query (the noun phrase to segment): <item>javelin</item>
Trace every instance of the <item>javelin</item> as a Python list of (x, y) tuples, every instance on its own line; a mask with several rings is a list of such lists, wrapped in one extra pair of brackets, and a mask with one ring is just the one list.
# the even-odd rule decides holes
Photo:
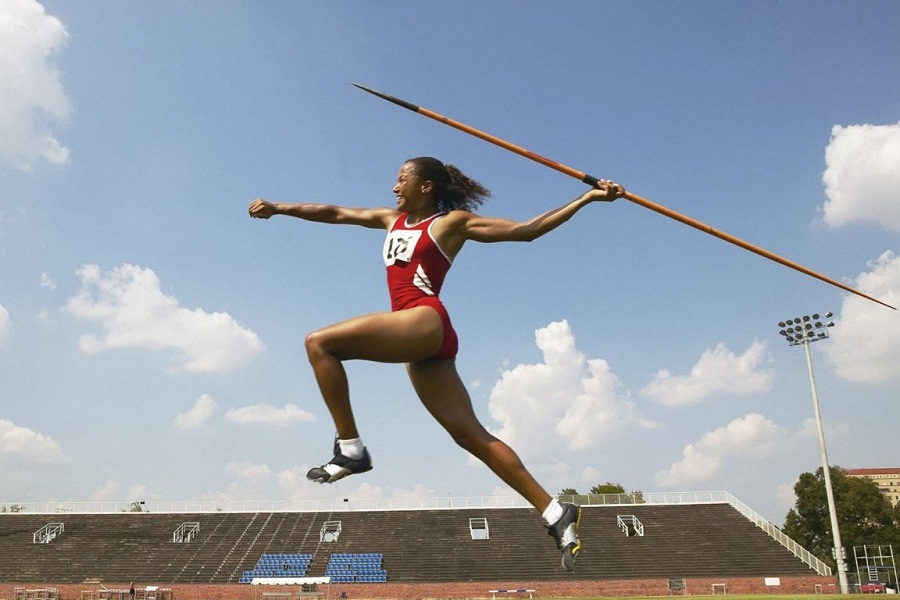
[[(637, 204), (726, 241), (795, 270), (854, 294), (892, 309), (897, 309), (890, 305), (840, 282), (723, 231), (718, 230), (692, 218), (686, 216), (627, 191), (621, 197)], [(352, 83), (358, 88), (393, 103), (489, 142), (570, 176), (592, 186), (598, 186), (600, 179), (542, 156), (514, 144), (432, 111), (358, 84)]]

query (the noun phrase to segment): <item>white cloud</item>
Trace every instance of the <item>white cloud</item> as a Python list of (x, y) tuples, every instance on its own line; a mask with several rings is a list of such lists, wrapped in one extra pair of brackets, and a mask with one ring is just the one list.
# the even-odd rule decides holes
[(658, 484), (667, 487), (687, 485), (711, 480), (722, 471), (727, 461), (734, 458), (746, 458), (759, 459), (770, 455), (785, 438), (785, 433), (781, 428), (761, 414), (753, 413), (734, 420), (727, 425), (707, 433), (697, 442), (686, 446), (682, 454), (682, 460), (673, 464), (668, 471), (658, 473), (655, 478)]
[(315, 416), (293, 404), (286, 404), (282, 409), (265, 403), (228, 410), (224, 418), (230, 421), (241, 425), (256, 424), (263, 424), (283, 427), (293, 423), (315, 421)]
[(11, 323), (10, 316), (6, 308), (0, 305), (0, 349), (4, 349), (8, 346), (11, 335)]
[[(829, 330), (831, 341), (824, 344), (824, 351), (840, 377), (848, 381), (876, 384), (900, 380), (900, 318), (896, 312), (855, 295), (846, 295), (843, 300), (840, 313), (835, 326)], [(886, 252), (868, 265), (870, 270), (859, 275), (856, 281), (858, 290), (894, 306), (900, 306), (900, 257), (895, 256), (893, 252)]]
[(111, 480), (107, 480), (106, 482), (100, 485), (91, 492), (89, 499), (93, 501), (113, 501), (118, 500), (119, 484)]
[(0, 5), (0, 85), (0, 160), (26, 172), (38, 160), (43, 159), (58, 164), (67, 162), (69, 152), (51, 133), (48, 123), (68, 120), (70, 106), (59, 77), (59, 72), (51, 62), (52, 57), (65, 45), (68, 35), (63, 24), (56, 18), (46, 14), (43, 6), (34, 0), (4, 0)]
[(700, 403), (715, 394), (752, 394), (766, 391), (771, 387), (772, 373), (759, 370), (765, 358), (766, 344), (758, 341), (753, 343), (743, 355), (737, 356), (726, 348), (724, 344), (719, 343), (714, 350), (707, 350), (693, 367), (689, 375), (683, 376), (673, 376), (669, 370), (660, 370), (653, 381), (640, 391), (641, 396), (652, 398), (667, 406), (683, 406)]
[(147, 489), (144, 484), (135, 484), (129, 488), (126, 497), (126, 501), (130, 503), (133, 502), (140, 502), (149, 499)]
[(818, 427), (815, 418), (809, 417), (802, 422), (797, 433), (798, 437), (803, 438), (816, 438), (818, 435)]
[(231, 481), (227, 482), (226, 490), (221, 492), (203, 494), (204, 499), (214, 499), (218, 501), (246, 501), (255, 498), (273, 498), (277, 496), (277, 492), (272, 471), (268, 465), (247, 462), (231, 462), (226, 465), (226, 471)]
[(306, 477), (309, 466), (303, 465), (281, 471), (276, 475), (277, 485), (282, 497), (291, 500), (306, 500), (311, 497), (321, 497), (323, 492), (332, 494), (336, 497), (339, 493), (347, 497), (353, 493), (353, 489), (344, 489), (331, 486), (326, 487), (321, 485), (311, 487), (310, 482)]
[(200, 309), (180, 308), (177, 298), (163, 294), (158, 277), (152, 270), (126, 264), (104, 274), (97, 265), (84, 265), (77, 272), (82, 281), (82, 290), (67, 303), (67, 310), (77, 318), (98, 323), (103, 335), (84, 334), (79, 341), (80, 351), (90, 354), (118, 348), (142, 348), (152, 351), (175, 350), (176, 358), (171, 371), (204, 372), (232, 371), (241, 367), (263, 348), (262, 344), (255, 333), (238, 325), (230, 315), (222, 312), (208, 313)]
[[(110, 479), (96, 487), (91, 493), (89, 497), (90, 501), (103, 502), (118, 502), (123, 500), (120, 495), (121, 486), (116, 482)], [(148, 499), (147, 489), (145, 485), (141, 484), (135, 484), (128, 489), (124, 500), (130, 503), (135, 502), (140, 502)]]
[(855, 222), (869, 222), (891, 231), (900, 231), (900, 157), (900, 123), (889, 125), (869, 125), (835, 126), (825, 155), (826, 167), (823, 177), (827, 199), (823, 207), (824, 222), (832, 227), (839, 227)]
[[(222, 501), (250, 501), (254, 498), (280, 498), (307, 507), (325, 507), (332, 505), (354, 508), (364, 505), (369, 507), (377, 506), (380, 499), (420, 499), (436, 497), (435, 490), (420, 484), (412, 484), (412, 488), (399, 488), (374, 484), (364, 479), (350, 478), (335, 486), (315, 484), (306, 478), (309, 465), (296, 465), (280, 471), (273, 470), (269, 465), (244, 461), (227, 463), (226, 469), (229, 480), (225, 491), (204, 494), (204, 498)], [(350, 503), (344, 504), (343, 499), (351, 499)], [(505, 495), (512, 493), (508, 489)]]
[(59, 444), (50, 438), (25, 427), (19, 426), (7, 420), (0, 419), (0, 461), (7, 460), (12, 463), (21, 464), (45, 464), (64, 463), (70, 460), (64, 455)]
[[(322, 502), (320, 506), (335, 505), (342, 505), (350, 508), (379, 506), (378, 500), (413, 499), (415, 505), (423, 499), (439, 497), (436, 490), (419, 483), (413, 484), (411, 488), (402, 488), (385, 485), (377, 485), (365, 480), (356, 480), (352, 478), (342, 481), (340, 485), (323, 485), (311, 483), (306, 477), (309, 466), (297, 466), (279, 472), (274, 475), (278, 495), (282, 498), (303, 503)], [(502, 495), (507, 496), (512, 493), (507, 488)], [(398, 503), (385, 502), (381, 505), (398, 505)], [(341, 503), (345, 499), (350, 499), (349, 503)]]
[(492, 417), (503, 426), (495, 433), (523, 455), (547, 457), (547, 449), (564, 445), (572, 450), (585, 450), (595, 446), (610, 435), (629, 426), (652, 427), (653, 423), (641, 417), (637, 412), (627, 393), (620, 394), (620, 382), (603, 359), (588, 359), (575, 347), (575, 339), (567, 321), (560, 321), (537, 330), (535, 336), (537, 346), (543, 352), (544, 363), (530, 365), (520, 364), (504, 372), (490, 393), (489, 408)]
[(227, 482), (226, 491), (203, 494), (204, 499), (214, 499), (218, 501), (246, 501), (256, 498), (277, 498), (277, 489), (274, 475), (270, 467), (265, 464), (258, 464), (248, 461), (242, 462), (231, 462), (226, 465), (226, 471), (231, 481)]
[(778, 486), (776, 490), (776, 504), (777, 508), (781, 514), (785, 514), (792, 508), (796, 507), (796, 495), (794, 489), (795, 482), (785, 483)]
[(243, 462), (234, 462), (228, 463), (226, 470), (230, 476), (242, 480), (265, 480), (272, 477), (272, 472), (269, 466), (264, 464), (257, 464), (247, 461)]
[(583, 470), (578, 478), (580, 482), (589, 484), (593, 485), (597, 482), (601, 480), (602, 474), (599, 469), (589, 466)]
[(43, 287), (48, 289), (52, 291), (56, 289), (56, 285), (50, 276), (46, 273), (41, 273), (40, 278), (40, 285)]
[(218, 405), (214, 398), (206, 393), (197, 398), (192, 408), (187, 412), (177, 414), (174, 420), (175, 427), (184, 430), (190, 430), (199, 428), (216, 412)]

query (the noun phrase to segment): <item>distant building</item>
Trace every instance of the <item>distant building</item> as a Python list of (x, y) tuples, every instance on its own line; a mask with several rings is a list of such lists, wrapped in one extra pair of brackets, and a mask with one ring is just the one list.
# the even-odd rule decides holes
[(895, 506), (900, 502), (900, 468), (863, 468), (859, 469), (847, 469), (846, 474), (850, 476), (868, 478), (875, 482), (882, 494)]

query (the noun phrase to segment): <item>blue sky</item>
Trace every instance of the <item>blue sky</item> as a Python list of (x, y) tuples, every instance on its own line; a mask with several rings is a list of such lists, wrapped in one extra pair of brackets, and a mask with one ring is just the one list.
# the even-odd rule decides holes
[[(357, 90), (356, 81), (472, 125), (590, 174), (619, 181), (634, 192), (900, 306), (900, 46), (896, 42), (900, 5), (894, 2), (740, 3), (699, 2), (76, 2), (0, 0), (0, 470), (0, 502), (371, 498), (506, 495), (510, 491), (457, 447), (419, 405), (400, 365), (348, 364), (358, 423), (376, 464), (373, 472), (323, 488), (304, 481), (305, 471), (329, 458), (333, 431), (305, 358), (302, 341), (308, 331), (357, 314), (388, 309), (378, 231), (311, 224), (292, 219), (250, 220), (245, 209), (254, 198), (367, 206), (392, 205), (396, 169), (408, 156), (431, 155), (456, 165), (494, 191), (482, 213), (522, 220), (577, 197), (580, 182)], [(588, 207), (561, 229), (531, 244), (467, 245), (448, 277), (443, 296), (462, 341), (458, 367), (484, 424), (511, 444), (550, 493), (612, 481), (645, 492), (727, 490), (779, 525), (791, 505), (796, 477), (821, 465), (803, 350), (788, 347), (777, 332), (780, 319), (833, 310), (832, 338), (812, 346), (831, 463), (849, 468), (895, 466), (900, 376), (900, 315), (622, 200)]]

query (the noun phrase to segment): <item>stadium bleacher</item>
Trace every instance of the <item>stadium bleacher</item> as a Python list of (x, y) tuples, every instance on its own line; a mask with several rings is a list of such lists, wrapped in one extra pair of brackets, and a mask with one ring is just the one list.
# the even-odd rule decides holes
[[(368, 511), (168, 514), (62, 514), (56, 515), (0, 514), (0, 581), (23, 583), (34, 582), (79, 583), (90, 577), (105, 581), (151, 581), (163, 584), (248, 582), (248, 574), (267, 572), (272, 576), (330, 577), (344, 581), (434, 582), (447, 581), (553, 581), (572, 577), (559, 567), (559, 554), (535, 510), (522, 508), (387, 510)], [(815, 574), (810, 568), (727, 503), (628, 506), (627, 513), (640, 520), (645, 534), (626, 536), (617, 524), (621, 506), (584, 506), (580, 532), (585, 548), (578, 560), (577, 577), (594, 580), (687, 577), (765, 577)], [(48, 543), (35, 544), (33, 535), (50, 521), (65, 523), (64, 531)], [(187, 520), (202, 523), (195, 537), (186, 543), (173, 543), (173, 532)], [(323, 541), (318, 533), (325, 521), (341, 521), (341, 534), (335, 541)], [(485, 519), (489, 535), (484, 539), (473, 539), (469, 519)]]

